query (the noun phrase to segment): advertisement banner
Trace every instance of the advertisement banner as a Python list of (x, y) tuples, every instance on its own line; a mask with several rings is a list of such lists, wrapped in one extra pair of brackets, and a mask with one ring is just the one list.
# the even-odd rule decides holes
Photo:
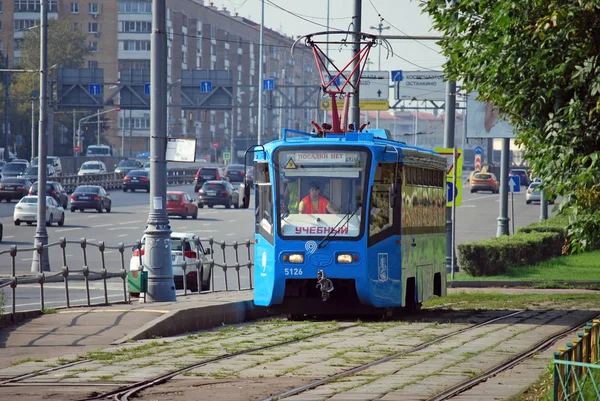
[(499, 116), (498, 109), (489, 102), (481, 102), (477, 100), (477, 92), (470, 92), (467, 97), (467, 138), (515, 138), (513, 127), (504, 119)]

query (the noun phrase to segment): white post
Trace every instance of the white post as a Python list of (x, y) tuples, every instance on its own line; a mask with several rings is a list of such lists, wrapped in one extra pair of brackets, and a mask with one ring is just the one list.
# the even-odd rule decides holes
[(414, 137), (414, 146), (418, 146), (417, 145), (418, 125), (419, 119), (418, 120), (419, 114), (419, 107), (418, 102), (417, 100), (417, 105), (415, 118)]

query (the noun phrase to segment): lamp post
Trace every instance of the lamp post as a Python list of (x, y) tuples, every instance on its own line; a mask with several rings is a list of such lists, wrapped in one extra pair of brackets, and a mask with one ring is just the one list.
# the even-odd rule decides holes
[(30, 160), (32, 161), (36, 154), (36, 147), (35, 149), (36, 141), (36, 135), (35, 112), (35, 103), (39, 98), (39, 93), (36, 89), (31, 92), (31, 156)]

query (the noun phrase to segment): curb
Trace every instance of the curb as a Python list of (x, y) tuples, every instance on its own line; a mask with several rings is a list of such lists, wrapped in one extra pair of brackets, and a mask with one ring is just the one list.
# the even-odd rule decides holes
[(148, 339), (156, 337), (166, 337), (183, 334), (190, 332), (214, 328), (227, 324), (235, 324), (262, 318), (269, 316), (267, 312), (267, 308), (255, 306), (252, 300), (248, 300), (216, 305), (204, 306), (198, 306), (172, 311), (149, 322), (140, 328), (120, 339), (113, 342), (112, 345), (119, 345), (130, 341)]
[(553, 284), (558, 285), (558, 284), (573, 287), (595, 287), (600, 289), (600, 281), (554, 281), (550, 280), (546, 281), (504, 281), (496, 280), (494, 281), (447, 281), (447, 288), (479, 288), (506, 287), (510, 288), (523, 287), (534, 287), (542, 285), (549, 285)]
[(36, 318), (43, 314), (40, 310), (30, 311), (18, 312), (9, 315), (7, 314), (0, 315), (0, 329), (12, 326), (22, 322), (26, 320)]

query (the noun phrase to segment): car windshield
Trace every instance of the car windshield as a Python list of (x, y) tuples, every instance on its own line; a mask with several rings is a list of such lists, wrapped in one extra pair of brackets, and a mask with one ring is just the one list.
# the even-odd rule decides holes
[(98, 193), (99, 191), (99, 187), (93, 186), (80, 186), (76, 188), (74, 192), (77, 193)]
[(223, 190), (225, 189), (223, 185), (221, 184), (209, 183), (204, 185), (203, 185), (202, 189), (206, 191), (218, 191)]
[(37, 166), (33, 167), (30, 167), (25, 170), (25, 174), (27, 175), (31, 175), (33, 174), (37, 175), (38, 171), (38, 170)]
[(4, 166), (3, 171), (3, 172), (7, 173), (8, 172), (22, 172), (28, 167), (24, 164), (20, 163), (9, 163)]
[(200, 170), (200, 175), (203, 177), (216, 177), (217, 169), (203, 168)]
[(4, 184), (18, 184), (23, 185), (25, 184), (25, 180), (24, 179), (12, 178), (5, 178), (7, 179), (2, 179), (0, 182)]
[(168, 192), (167, 197), (167, 201), (178, 201), (180, 199), (180, 195), (178, 194), (169, 194)]
[(132, 170), (134, 171), (130, 171), (127, 175), (129, 177), (135, 176), (138, 177), (146, 177), (148, 176), (148, 172), (140, 170)]
[[(182, 251), (182, 238), (174, 237), (172, 237), (171, 248), (172, 251)], [(185, 251), (191, 250), (191, 248), (189, 240), (187, 241), (186, 242)]]
[(235, 170), (238, 171), (244, 170), (244, 166), (243, 165), (239, 165), (235, 164), (236, 165), (230, 165), (225, 168), (229, 171)]
[(86, 170), (97, 170), (101, 169), (101, 168), (100, 164), (95, 163), (91, 163), (87, 164), (87, 163), (82, 165), (81, 169)]
[(531, 184), (530, 183), (530, 188), (533, 189), (541, 185), (541, 183), (540, 182), (536, 182)]
[(87, 153), (89, 155), (109, 155), (110, 153), (110, 149), (107, 147), (96, 147), (90, 146), (89, 148), (88, 146)]
[(25, 197), (21, 199), (20, 203), (35, 204), (37, 204), (37, 197)]
[(493, 177), (489, 174), (477, 174), (473, 177), (476, 179), (490, 179)]
[(132, 160), (123, 160), (119, 163), (118, 167), (134, 167), (138, 166), (138, 163), (136, 161)]

